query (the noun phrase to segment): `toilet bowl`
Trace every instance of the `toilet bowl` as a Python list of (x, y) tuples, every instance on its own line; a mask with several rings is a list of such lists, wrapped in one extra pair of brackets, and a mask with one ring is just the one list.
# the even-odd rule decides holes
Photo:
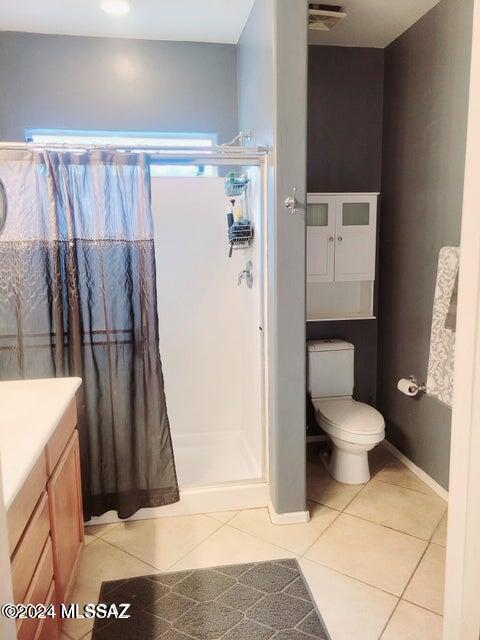
[(363, 484), (370, 479), (368, 452), (381, 442), (385, 436), (385, 424), (382, 415), (370, 405), (353, 400), (354, 345), (343, 340), (308, 341), (308, 370), (307, 374), (308, 388), (315, 411), (316, 421), (331, 439), (332, 449), (330, 456), (321, 456), (330, 475), (340, 482), (347, 484)]
[(333, 397), (327, 398), (312, 399), (317, 422), (330, 437), (332, 444), (332, 451), (329, 458), (322, 456), (323, 461), (330, 475), (339, 482), (347, 484), (362, 484), (369, 481), (370, 475), (368, 457), (368, 452), (380, 443), (385, 438), (385, 424), (382, 415), (372, 407), (363, 403), (355, 401), (350, 397)]

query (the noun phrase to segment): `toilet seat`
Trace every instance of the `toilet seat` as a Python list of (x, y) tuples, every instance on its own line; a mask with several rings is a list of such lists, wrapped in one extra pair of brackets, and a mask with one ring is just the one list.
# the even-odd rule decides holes
[(362, 444), (377, 443), (384, 439), (385, 429), (385, 423), (382, 415), (374, 408), (364, 403), (358, 402), (349, 397), (328, 398), (312, 399), (319, 424), (329, 435), (348, 442)]

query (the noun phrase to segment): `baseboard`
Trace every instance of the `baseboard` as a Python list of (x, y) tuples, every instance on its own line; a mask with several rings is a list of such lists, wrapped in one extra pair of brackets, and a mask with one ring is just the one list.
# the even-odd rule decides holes
[[(193, 489), (180, 490), (180, 501), (172, 505), (154, 508), (141, 509), (127, 520), (136, 520), (160, 518), (229, 511), (236, 511), (269, 506), (269, 486), (267, 482), (249, 484)], [(101, 516), (92, 518), (86, 525), (108, 524), (120, 521), (116, 513), (111, 511)]]
[(440, 497), (448, 503), (448, 491), (446, 490), (423, 470), (416, 465), (393, 445), (386, 438), (383, 442), (384, 447), (396, 458), (401, 462)]
[(272, 523), (276, 525), (280, 525), (301, 524), (308, 523), (310, 519), (309, 511), (290, 512), (286, 513), (277, 513), (270, 503), (268, 507), (270, 518)]

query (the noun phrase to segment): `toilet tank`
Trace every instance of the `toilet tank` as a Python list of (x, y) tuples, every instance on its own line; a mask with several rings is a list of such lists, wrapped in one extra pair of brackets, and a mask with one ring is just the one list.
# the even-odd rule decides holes
[(308, 391), (312, 398), (320, 398), (342, 396), (352, 396), (354, 385), (354, 345), (342, 340), (320, 340), (307, 342), (308, 357), (307, 362), (307, 379)]

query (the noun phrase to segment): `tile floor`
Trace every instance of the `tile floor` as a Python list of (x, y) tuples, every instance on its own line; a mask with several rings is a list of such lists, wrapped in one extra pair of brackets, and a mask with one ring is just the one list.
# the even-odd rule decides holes
[[(261, 509), (130, 522), (87, 528), (86, 545), (71, 600), (77, 602), (97, 602), (101, 581), (153, 574), (159, 572), (286, 558), (297, 558), (333, 640), (441, 640), (447, 504), (384, 449), (378, 446), (371, 454), (372, 480), (365, 485), (354, 487), (340, 484), (329, 477), (312, 450), (308, 455), (308, 495), (312, 518), (308, 524), (277, 526), (271, 524), (266, 509)], [(64, 640), (89, 640), (92, 626), (89, 620), (67, 621), (64, 627)]]

